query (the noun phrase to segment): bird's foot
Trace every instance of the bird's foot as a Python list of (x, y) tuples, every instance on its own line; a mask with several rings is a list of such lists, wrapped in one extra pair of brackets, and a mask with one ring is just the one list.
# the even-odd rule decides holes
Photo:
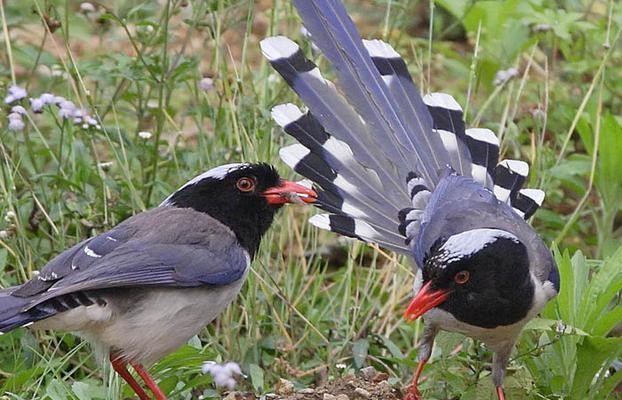
[(498, 400), (505, 400), (504, 392), (502, 386), (497, 386), (496, 389), (497, 394), (498, 398)]
[(416, 385), (412, 384), (409, 388), (405, 396), (404, 395), (404, 400), (422, 400), (421, 394), (420, 393)]

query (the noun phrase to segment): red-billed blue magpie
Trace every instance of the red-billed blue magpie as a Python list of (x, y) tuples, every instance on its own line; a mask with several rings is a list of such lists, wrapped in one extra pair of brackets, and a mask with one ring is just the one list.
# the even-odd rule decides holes
[(109, 356), (114, 368), (142, 400), (150, 399), (146, 392), (127, 370), (127, 363), (131, 364), (158, 400), (166, 398), (142, 364), (153, 363), (185, 343), (222, 312), (237, 295), (245, 279), (251, 261), (259, 248), (260, 240), (272, 223), (274, 215), (283, 204), (293, 202), (313, 202), (316, 195), (314, 191), (298, 184), (282, 180), (274, 168), (266, 164), (237, 163), (220, 166), (195, 177), (167, 198), (159, 206), (129, 218), (108, 231), (79, 243), (55, 257), (31, 280), (22, 285), (0, 290), (0, 334), (22, 326), (75, 332), (93, 343), (100, 358)]
[(544, 192), (536, 189), (521, 189), (528, 173), (528, 164), (515, 160), (499, 160), (499, 139), (488, 129), (465, 129), (461, 107), (450, 95), (434, 92), (421, 98), (404, 61), (390, 45), (378, 40), (362, 40), (340, 0), (292, 0), (313, 43), (333, 66), (339, 87), (323, 77), (316, 65), (307, 59), (297, 44), (282, 36), (266, 38), (261, 44), (264, 55), (308, 107), (306, 114), (293, 104), (278, 105), (272, 112), (275, 122), (300, 143), (281, 149), (281, 158), (297, 172), (313, 181), (318, 195), (316, 205), (329, 213), (313, 216), (310, 222), (321, 228), (380, 245), (411, 257), (417, 267), (414, 298), (404, 315), (408, 320), (424, 317), (424, 331), (418, 354), (420, 362), (407, 398), (420, 399), (417, 381), (431, 352), (434, 339), (439, 329), (457, 331), (486, 343), (494, 352), (492, 377), (500, 400), (504, 398), (502, 387), (509, 355), (522, 329), (559, 291), (559, 274), (552, 255), (542, 240), (526, 221), (543, 202)]

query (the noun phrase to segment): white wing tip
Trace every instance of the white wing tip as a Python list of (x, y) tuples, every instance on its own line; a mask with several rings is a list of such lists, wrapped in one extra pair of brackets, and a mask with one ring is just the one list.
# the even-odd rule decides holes
[(310, 153), (310, 150), (304, 146), (300, 144), (294, 144), (289, 146), (284, 147), (279, 150), (279, 156), (290, 168), (294, 168), (302, 159)]
[(326, 230), (331, 230), (330, 225), (330, 221), (329, 214), (318, 214), (313, 216), (309, 219), (309, 223), (318, 228)]
[(519, 160), (503, 160), (500, 164), (506, 167), (512, 171), (513, 172), (518, 174), (522, 176), (527, 176), (529, 171), (529, 165), (525, 161)]
[(429, 106), (434, 107), (440, 107), (451, 110), (458, 111), (462, 111), (462, 109), (458, 102), (450, 95), (445, 93), (437, 92), (426, 94), (423, 98), (424, 103)]
[(296, 53), (299, 49), (299, 47), (295, 42), (288, 38), (284, 36), (274, 36), (263, 39), (260, 43), (261, 50), (265, 57), (270, 61), (289, 57)]
[(499, 140), (493, 131), (489, 129), (483, 128), (470, 128), (465, 131), (466, 135), (476, 140), (497, 146), (499, 146)]
[(539, 189), (521, 189), (519, 192), (524, 196), (528, 197), (540, 206), (542, 205), (545, 198), (545, 192)]
[(363, 43), (368, 52), (370, 57), (395, 58), (401, 58), (399, 54), (394, 49), (391, 45), (381, 40), (376, 39), (370, 40), (363, 39)]
[(300, 119), (303, 115), (302, 111), (295, 105), (291, 103), (287, 103), (273, 107), (271, 114), (272, 117), (279, 126), (284, 127), (289, 124)]

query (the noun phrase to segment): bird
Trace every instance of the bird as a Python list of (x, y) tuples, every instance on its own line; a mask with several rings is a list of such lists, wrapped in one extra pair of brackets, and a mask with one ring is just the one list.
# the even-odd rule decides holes
[(181, 346), (219, 315), (238, 294), (263, 236), (270, 226), (277, 211), (286, 203), (313, 202), (317, 193), (303, 185), (281, 179), (274, 166), (262, 163), (233, 163), (216, 167), (195, 177), (165, 199), (159, 206), (134, 215), (107, 231), (78, 243), (55, 257), (32, 279), (21, 285), (0, 290), (0, 334), (19, 327), (71, 331), (92, 343), (100, 360), (109, 358), (114, 369), (130, 386), (141, 400), (149, 400), (150, 396), (128, 371), (128, 364), (133, 367), (157, 400), (167, 399), (145, 367)]
[(419, 363), (405, 399), (421, 399), (418, 382), (424, 366), (430, 357), (435, 336), (441, 330), (458, 332), (483, 342), (493, 351), (492, 378), (499, 400), (504, 400), (503, 383), (509, 358), (522, 328), (560, 291), (560, 277), (554, 258), (544, 242), (527, 221), (543, 203), (543, 190), (522, 188), (528, 176), (529, 164), (520, 160), (499, 160), (500, 142), (495, 133), (485, 128), (466, 128), (462, 108), (452, 96), (438, 92), (421, 95), (410, 74), (406, 62), (390, 44), (376, 39), (363, 40), (340, 0), (292, 0), (309, 39), (333, 68), (337, 84), (324, 77), (316, 64), (308, 58), (297, 43), (283, 36), (266, 37), (260, 44), (263, 55), (304, 103), (306, 110), (289, 102), (272, 108), (273, 120), (298, 142), (280, 149), (281, 159), (295, 171), (313, 182), (317, 195), (314, 205), (326, 212), (312, 216), (309, 221), (317, 227), (375, 244), (407, 256), (416, 269), (413, 298), (403, 316), (409, 321), (423, 317), (423, 330), (417, 353)]

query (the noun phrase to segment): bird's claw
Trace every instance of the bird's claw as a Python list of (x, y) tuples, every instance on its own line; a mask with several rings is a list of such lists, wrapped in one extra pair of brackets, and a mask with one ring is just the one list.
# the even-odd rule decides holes
[(408, 391), (404, 397), (404, 400), (422, 400), (422, 398), (417, 386), (413, 385), (409, 387)]

